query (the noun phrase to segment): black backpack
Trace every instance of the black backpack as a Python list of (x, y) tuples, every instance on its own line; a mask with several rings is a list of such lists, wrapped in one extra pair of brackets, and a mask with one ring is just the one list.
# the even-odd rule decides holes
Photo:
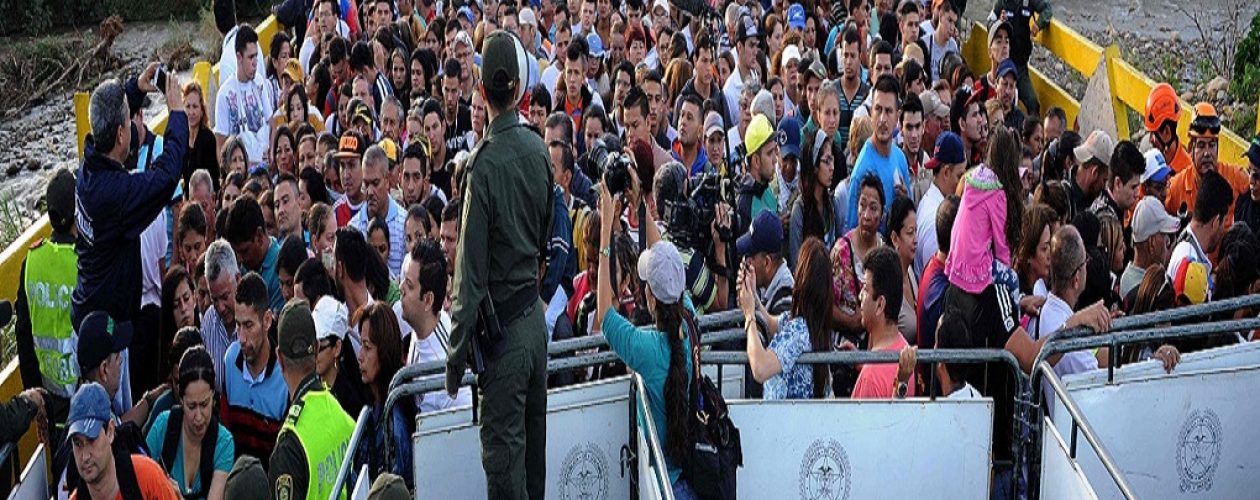
[[(217, 412), (212, 411), (209, 425), (202, 439), (198, 476), (201, 480), (201, 488), (196, 491), (192, 491), (183, 497), (189, 500), (204, 499), (208, 494), (210, 483), (214, 473), (214, 457), (216, 449), (219, 425)], [(172, 468), (179, 448), (182, 431), (182, 421), (183, 415), (181, 406), (177, 405), (171, 408), (164, 437), (161, 456), (162, 466), (166, 469), (168, 474), (173, 473)], [(186, 486), (191, 490), (192, 484)]]
[(742, 466), (742, 448), (739, 429), (735, 427), (730, 419), (727, 405), (719, 390), (708, 376), (702, 376), (700, 370), (698, 328), (692, 315), (685, 314), (692, 353), (692, 379), (690, 395), (690, 418), (688, 424), (690, 437), (693, 443), (683, 466), (682, 475), (698, 498), (705, 500), (733, 499), (737, 497), (737, 469)]

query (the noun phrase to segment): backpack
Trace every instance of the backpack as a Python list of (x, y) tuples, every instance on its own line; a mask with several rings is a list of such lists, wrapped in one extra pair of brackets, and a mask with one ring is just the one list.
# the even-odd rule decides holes
[(688, 430), (692, 443), (681, 474), (698, 498), (706, 500), (735, 499), (737, 495), (737, 469), (742, 466), (742, 448), (739, 429), (730, 420), (727, 404), (710, 377), (701, 375), (699, 359), (700, 345), (697, 334), (698, 328), (691, 314), (685, 314), (692, 353), (692, 376)]
[[(190, 492), (183, 498), (191, 500), (207, 498), (210, 482), (214, 473), (214, 457), (216, 449), (219, 425), (219, 421), (216, 413), (212, 411), (210, 423), (202, 440), (198, 476), (201, 480), (201, 489), (192, 492), (192, 484), (186, 485)], [(160, 457), (162, 466), (167, 469), (168, 474), (173, 473), (172, 467), (178, 451), (182, 430), (182, 421), (183, 415), (181, 406), (176, 405), (171, 408), (163, 441), (162, 452)]]

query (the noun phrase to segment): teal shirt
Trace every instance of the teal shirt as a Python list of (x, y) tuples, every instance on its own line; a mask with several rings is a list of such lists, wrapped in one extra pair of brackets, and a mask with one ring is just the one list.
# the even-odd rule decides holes
[[(671, 353), (668, 339), (662, 332), (652, 329), (643, 329), (636, 327), (614, 309), (610, 308), (603, 318), (602, 332), (612, 349), (625, 364), (643, 378), (648, 396), (648, 405), (662, 452), (666, 449), (665, 384), (669, 371)], [(665, 457), (671, 483), (677, 482), (682, 470)], [(690, 299), (684, 294), (684, 306), (694, 315), (695, 311)], [(686, 373), (690, 374), (692, 369), (691, 356), (685, 355)], [(689, 339), (684, 338), (683, 347), (689, 354), (690, 350)], [(640, 412), (638, 416), (641, 425), (644, 417)]]
[(761, 211), (769, 211), (777, 216), (780, 213), (774, 186), (770, 186), (765, 189), (760, 196), (753, 198), (750, 213), (754, 220)]
[[(278, 314), (285, 304), (281, 290), (278, 274), (278, 260), (280, 249), (280, 245), (275, 238), (269, 236), (269, 247), (265, 255), (260, 267), (257, 271), (267, 286), (269, 294), (270, 309), (274, 312)], [(250, 271), (242, 267), (242, 273)]]
[[(235, 447), (231, 433), (219, 423), (216, 446), (214, 453), (214, 471), (219, 472), (229, 473), (234, 465)], [(165, 464), (169, 469), (168, 473), (175, 481), (178, 486), (181, 495), (188, 495), (192, 492), (201, 490), (203, 478), (197, 475), (191, 486), (184, 484), (184, 464), (181, 438), (172, 464)], [(165, 410), (154, 420), (153, 424), (146, 437), (146, 443), (156, 460), (160, 461), (163, 451), (162, 447), (164, 443), (170, 412)]]

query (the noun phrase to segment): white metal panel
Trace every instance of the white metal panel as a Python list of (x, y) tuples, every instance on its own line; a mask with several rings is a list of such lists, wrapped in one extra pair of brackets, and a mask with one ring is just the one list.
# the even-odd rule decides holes
[[(1184, 355), (1181, 363), (1172, 374), (1166, 374), (1154, 362), (1118, 369), (1115, 384), (1105, 385), (1105, 374), (1093, 373), (1066, 379), (1069, 392), (1139, 498), (1255, 498), (1260, 488), (1260, 455), (1254, 446), (1260, 442), (1260, 428), (1254, 425), (1254, 409), (1260, 406), (1260, 393), (1253, 391), (1260, 383), (1260, 350), (1256, 344), (1244, 344)], [(1080, 441), (1076, 459), (1102, 499), (1121, 498), (1118, 491), (1091, 449)], [(1066, 418), (1056, 418), (1055, 424), (1062, 435), (1070, 440), (1071, 422)], [(1060, 402), (1056, 401), (1055, 415), (1067, 415)]]
[(641, 427), (636, 439), (638, 454), (637, 461), (639, 484), (639, 500), (660, 500), (664, 498), (660, 488), (655, 479), (656, 470), (651, 464), (647, 451), (648, 445), (645, 439), (645, 433)]
[(359, 471), (357, 480), (352, 491), (351, 498), (354, 500), (367, 500), (369, 497), (371, 485), (369, 470), (366, 464)]
[(743, 391), (744, 387), (745, 365), (726, 365), (722, 367), (720, 381), (719, 374), (718, 365), (710, 364), (702, 364), (701, 373), (704, 376), (708, 376), (714, 383), (719, 385), (723, 398), (727, 400), (739, 399), (744, 397)]
[(45, 500), (49, 498), (48, 491), (48, 472), (47, 459), (44, 447), (41, 443), (35, 450), (30, 460), (23, 471), (19, 483), (15, 484), (9, 495), (9, 500)]
[[(546, 493), (548, 499), (620, 500), (629, 498), (629, 468), (622, 475), (621, 448), (629, 444), (631, 382), (629, 376), (548, 391)], [(486, 498), (485, 476), (481, 465), (479, 427), (471, 424), (471, 409), (465, 408), (417, 416), (417, 431), (413, 437), (416, 499), (463, 499), (474, 500)]]
[(988, 499), (994, 410), (991, 398), (968, 400), (885, 400), (731, 401), (731, 418), (740, 430), (743, 445), (744, 467), (738, 470), (739, 498), (791, 498), (835, 500), (877, 498), (925, 498)]
[[(1070, 455), (1069, 448), (1047, 417), (1043, 427), (1045, 431), (1042, 437), (1041, 468), (1041, 500), (1096, 500), (1097, 496), (1080, 466)], [(1082, 440), (1078, 445), (1085, 445)]]

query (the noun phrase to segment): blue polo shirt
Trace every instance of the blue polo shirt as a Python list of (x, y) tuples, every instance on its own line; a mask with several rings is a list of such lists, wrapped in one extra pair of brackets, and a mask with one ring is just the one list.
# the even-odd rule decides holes
[(235, 340), (229, 346), (225, 354), (224, 361), (225, 376), (224, 381), (227, 402), (229, 406), (249, 409), (268, 419), (282, 421), (288, 409), (288, 388), (281, 374), (280, 368), (273, 353), (267, 366), (257, 377), (252, 376), (244, 367), (245, 361), (241, 352), (240, 340)]
[[(285, 302), (281, 292), (280, 281), (278, 275), (278, 260), (280, 249), (280, 245), (274, 237), (269, 237), (269, 247), (259, 269), (255, 270), (260, 276), (268, 288), (270, 308), (273, 312), (278, 313), (283, 307)], [(242, 266), (242, 273), (252, 271)]]

